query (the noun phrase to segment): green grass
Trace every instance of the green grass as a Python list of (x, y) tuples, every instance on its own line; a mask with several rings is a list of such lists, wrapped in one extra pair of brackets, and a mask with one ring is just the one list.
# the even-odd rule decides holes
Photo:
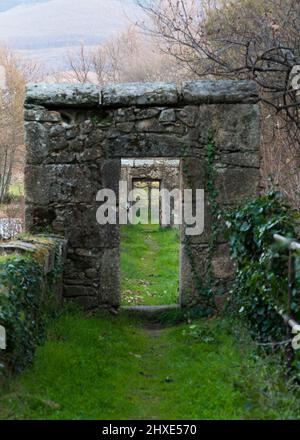
[(251, 343), (240, 347), (229, 332), (227, 324), (219, 320), (196, 320), (191, 324), (183, 324), (166, 328), (144, 328), (140, 322), (121, 316), (102, 316), (88, 317), (77, 311), (68, 311), (50, 327), (47, 343), (38, 349), (35, 364), (22, 375), (10, 381), (1, 393), (0, 402), (0, 419), (7, 419), (217, 419), (251, 419), (294, 418), (299, 417), (299, 396), (293, 393), (280, 377), (276, 365), (258, 357)]
[[(176, 325), (178, 315), (161, 317), (158, 322), (144, 322), (121, 315), (113, 316), (103, 312), (91, 317), (81, 311), (68, 307), (57, 320), (50, 325), (45, 345), (38, 348), (34, 365), (22, 374), (6, 381), (0, 389), (0, 419), (111, 419), (115, 420), (144, 419), (275, 419), (300, 418), (300, 390), (286, 380), (280, 359), (273, 356), (258, 355), (257, 349), (242, 326), (224, 318), (210, 319), (200, 319), (196, 309), (188, 313), (181, 311), (181, 318), (187, 322)], [(178, 293), (178, 231), (169, 229), (162, 231), (153, 226), (131, 226), (123, 229), (122, 256), (123, 283), (122, 288), (131, 292), (130, 296), (141, 296), (141, 303), (151, 304), (176, 302)]]
[(22, 183), (13, 183), (15, 184), (11, 184), (9, 188), (9, 195), (13, 197), (19, 197), (24, 196), (24, 184)]
[(179, 287), (179, 230), (169, 228), (163, 229), (156, 225), (131, 225), (127, 226), (123, 226), (121, 232), (121, 277), (122, 305), (164, 305), (178, 303)]

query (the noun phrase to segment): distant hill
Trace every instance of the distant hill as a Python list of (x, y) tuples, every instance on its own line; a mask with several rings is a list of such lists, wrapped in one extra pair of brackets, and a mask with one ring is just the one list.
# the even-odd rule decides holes
[(51, 1), (49, 0), (1, 0), (0, 3), (0, 12), (2, 12), (15, 7), (16, 6), (25, 4), (29, 5), (27, 4), (41, 3)]
[(37, 57), (46, 63), (48, 68), (54, 67), (59, 68), (64, 68), (63, 55), (69, 46), (76, 47), (82, 42), (88, 45), (93, 45), (110, 37), (123, 29), (129, 24), (128, 16), (133, 23), (141, 13), (132, 0), (0, 0), (0, 42), (31, 57)]

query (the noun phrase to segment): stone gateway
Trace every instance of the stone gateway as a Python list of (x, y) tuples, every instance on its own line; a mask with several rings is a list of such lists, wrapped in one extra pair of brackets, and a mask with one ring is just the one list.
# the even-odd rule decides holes
[[(214, 158), (215, 182), (220, 206), (233, 207), (240, 203), (242, 199), (257, 193), (260, 177), (260, 116), (257, 91), (254, 83), (246, 81), (193, 81), (184, 83), (181, 87), (167, 83), (125, 84), (108, 86), (101, 89), (94, 85), (70, 85), (36, 84), (28, 85), (25, 106), (26, 134), (27, 149), (25, 174), (26, 206), (26, 229), (33, 233), (48, 232), (63, 235), (68, 239), (67, 261), (64, 270), (64, 297), (78, 302), (87, 308), (100, 307), (118, 307), (120, 303), (119, 225), (99, 225), (96, 220), (96, 212), (100, 204), (96, 200), (96, 193), (103, 188), (111, 188), (118, 194), (122, 159), (155, 158), (180, 159), (180, 179), (182, 187), (205, 189), (207, 184), (207, 145), (212, 136), (216, 149)], [(180, 304), (185, 307), (198, 301), (195, 277), (206, 278), (211, 230), (210, 207), (206, 198), (205, 223), (204, 234), (190, 237), (188, 246), (183, 227), (181, 233), (180, 279)], [(212, 260), (213, 275), (224, 290), (232, 277), (232, 268), (228, 253), (228, 245), (220, 233)]]

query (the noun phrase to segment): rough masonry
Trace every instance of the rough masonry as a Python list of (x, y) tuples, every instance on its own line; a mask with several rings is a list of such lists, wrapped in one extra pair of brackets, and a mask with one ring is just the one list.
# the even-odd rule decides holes
[[(176, 189), (180, 188), (180, 162), (177, 160), (159, 159), (123, 159), (121, 163), (121, 180), (127, 182), (128, 191), (131, 191), (134, 187), (134, 182), (139, 181), (154, 181), (159, 182), (159, 189), (162, 190), (166, 189), (170, 192)], [(174, 217), (171, 212), (169, 224), (162, 225), (161, 210), (161, 205), (159, 202), (160, 215), (159, 222), (161, 227), (174, 227)], [(171, 211), (174, 207), (174, 204), (171, 199)], [(149, 207), (151, 206), (151, 202), (148, 201)], [(149, 193), (147, 197), (152, 197)]]
[[(96, 221), (96, 211), (99, 206), (95, 196), (100, 188), (112, 188), (118, 193), (122, 158), (177, 158), (181, 160), (181, 183), (184, 188), (205, 188), (207, 171), (205, 158), (208, 139), (213, 135), (217, 151), (215, 163), (219, 204), (234, 207), (245, 198), (257, 192), (259, 183), (260, 151), (260, 118), (257, 89), (254, 83), (246, 81), (191, 81), (183, 84), (180, 88), (174, 84), (157, 83), (151, 84), (122, 84), (100, 88), (94, 85), (74, 85), (34, 84), (28, 86), (25, 105), (26, 135), (27, 149), (25, 179), (26, 191), (26, 227), (28, 231), (38, 233), (47, 231), (56, 234), (64, 234), (68, 241), (68, 251), (64, 277), (64, 297), (77, 301), (87, 308), (105, 306), (119, 307), (120, 301), (119, 240), (119, 225), (99, 226)], [(181, 305), (188, 305), (198, 300), (195, 284), (195, 276), (191, 268), (183, 226), (181, 237), (180, 291), (179, 300)], [(205, 229), (203, 235), (191, 237), (189, 246), (199, 274), (205, 279), (206, 274), (210, 232), (210, 210), (207, 204), (205, 215)], [(233, 275), (226, 241), (220, 235), (213, 261), (214, 275), (224, 289)]]

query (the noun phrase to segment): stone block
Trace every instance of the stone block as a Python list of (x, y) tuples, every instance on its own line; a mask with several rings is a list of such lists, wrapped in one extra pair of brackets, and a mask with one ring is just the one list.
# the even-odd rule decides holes
[(124, 158), (128, 157), (141, 158), (165, 157), (172, 158), (191, 156), (195, 156), (195, 151), (188, 138), (176, 136), (171, 134), (145, 133), (136, 133), (123, 135), (116, 132), (115, 133), (111, 132), (111, 136), (104, 142), (105, 151), (108, 157), (115, 158)]
[(180, 304), (183, 306), (205, 303), (199, 292), (199, 284), (205, 285), (205, 282), (209, 265), (209, 247), (206, 245), (194, 245), (182, 244), (180, 252)]
[(179, 120), (186, 125), (186, 126), (191, 128), (194, 127), (196, 122), (197, 116), (199, 112), (199, 107), (197, 106), (186, 106), (176, 111), (176, 116), (178, 120)]
[(223, 164), (233, 166), (237, 166), (249, 168), (259, 168), (260, 166), (260, 155), (259, 151), (255, 151), (233, 152), (227, 152), (225, 151), (221, 153), (220, 158), (220, 162)]
[[(49, 205), (43, 206), (32, 205), (27, 201), (25, 208), (25, 230), (32, 233), (37, 233), (44, 232), (47, 228), (51, 227), (53, 222), (56, 218), (56, 213), (54, 207)], [(61, 230), (57, 232), (62, 232)]]
[(220, 204), (225, 205), (237, 205), (247, 198), (255, 195), (258, 193), (260, 177), (260, 173), (258, 169), (250, 168), (229, 168), (225, 169), (218, 169), (216, 180), (216, 187), (219, 193), (217, 199)]
[(30, 243), (21, 240), (17, 240), (15, 241), (9, 241), (8, 243), (0, 244), (0, 254), (5, 255), (15, 253), (25, 254), (28, 253), (34, 254), (38, 250), (38, 246), (36, 244)]
[(26, 135), (25, 139), (26, 147), (26, 164), (41, 164), (46, 159), (49, 152), (49, 141), (47, 128), (42, 124), (38, 122), (26, 122), (25, 125), (25, 129)]
[(92, 296), (86, 295), (82, 296), (68, 297), (67, 300), (79, 305), (81, 307), (85, 310), (92, 310), (96, 308), (101, 307), (101, 304), (99, 303), (99, 299), (97, 295)]
[(69, 298), (69, 297), (73, 298), (92, 297), (96, 295), (98, 293), (96, 289), (92, 287), (84, 285), (68, 285), (64, 284), (63, 295), (64, 298)]
[(50, 106), (57, 106), (66, 107), (70, 106), (75, 107), (91, 107), (99, 105), (99, 95), (100, 91), (98, 86), (91, 84), (60, 84), (39, 83), (35, 84), (28, 84), (26, 90), (25, 104), (32, 104)]
[(241, 81), (231, 80), (200, 80), (198, 81), (189, 81), (184, 83), (181, 91), (184, 103), (202, 104), (229, 103), (254, 103), (258, 102), (259, 98), (258, 88), (255, 82), (239, 80)]
[(159, 122), (162, 124), (171, 124), (176, 122), (176, 114), (174, 109), (165, 109), (163, 110), (162, 110), (159, 118)]
[(107, 248), (118, 246), (119, 242), (119, 225), (112, 225), (108, 224), (104, 225), (98, 225), (96, 217), (96, 212), (98, 208), (98, 205), (83, 205), (73, 206), (72, 205), (57, 207), (55, 210), (56, 219), (59, 219), (58, 223), (52, 220), (52, 227), (54, 232), (63, 233), (72, 248), (77, 248), (86, 249), (87, 252), (94, 248), (96, 249)]
[(229, 152), (241, 152), (250, 151), (259, 152), (260, 146), (260, 110), (258, 105), (248, 104), (220, 104), (218, 105), (204, 105), (199, 107), (199, 111), (198, 118), (196, 123), (197, 127), (196, 131), (199, 135), (198, 140), (201, 145), (206, 146), (208, 141), (212, 134), (217, 149), (221, 154), (226, 151)]
[[(161, 108), (151, 107), (147, 108), (138, 108), (134, 109), (134, 114), (133, 118), (136, 120), (150, 119), (155, 117), (159, 116), (162, 110)], [(125, 109), (120, 109), (123, 110)]]
[(100, 279), (100, 286), (99, 299), (101, 304), (107, 304), (111, 306), (119, 306), (121, 301), (120, 284), (120, 270), (119, 263), (120, 265), (119, 248), (113, 248), (111, 249), (106, 249), (103, 253), (101, 258)]
[(58, 164), (56, 165), (45, 165), (41, 166), (29, 165), (26, 167), (25, 176), (26, 202), (31, 204), (46, 205), (56, 203), (90, 203), (96, 200), (97, 191), (102, 187), (101, 176), (100, 170), (94, 164), (90, 166), (75, 164)]
[(184, 189), (206, 189), (206, 176), (205, 163), (204, 159), (195, 157), (184, 157), (181, 161), (181, 165), (182, 187)]
[(25, 121), (50, 122), (48, 123), (58, 123), (62, 122), (61, 114), (58, 112), (49, 110), (41, 106), (27, 106), (29, 107), (25, 108), (24, 115)]
[(117, 199), (119, 195), (119, 183), (121, 176), (121, 160), (119, 159), (104, 159), (101, 164), (102, 186), (103, 188), (107, 188), (113, 190), (116, 195)]
[(215, 277), (221, 280), (232, 280), (234, 276), (234, 264), (230, 257), (229, 246), (228, 244), (221, 244), (217, 246), (215, 254), (212, 259), (212, 264), (213, 272)]
[(153, 106), (175, 105), (178, 100), (178, 95), (176, 83), (128, 83), (126, 84), (119, 84), (106, 86), (102, 90), (102, 94), (101, 105), (106, 107)]
[(154, 133), (165, 133), (166, 129), (164, 125), (159, 122), (156, 118), (153, 118), (149, 119), (144, 119), (136, 122), (136, 127), (137, 131), (142, 132), (149, 133), (153, 132)]

